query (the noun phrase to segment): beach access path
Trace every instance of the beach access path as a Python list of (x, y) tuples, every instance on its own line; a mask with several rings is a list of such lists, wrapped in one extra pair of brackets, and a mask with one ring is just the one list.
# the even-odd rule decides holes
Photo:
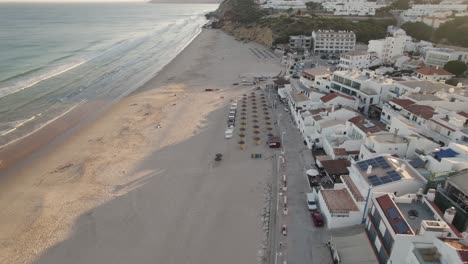
[[(261, 215), (265, 204), (264, 199), (266, 186), (271, 183), (272, 163), (270, 159), (250, 159), (251, 151), (267, 154), (269, 150), (262, 146), (240, 151), (236, 138), (223, 139), (230, 99), (239, 97), (252, 87), (232, 86), (242, 75), (277, 74), (282, 70), (277, 60), (260, 59), (250, 52), (251, 48), (264, 49), (261, 45), (240, 42), (218, 30), (204, 30), (191, 44), (153, 79), (136, 92), (115, 105), (98, 119), (29, 164), (13, 176), (0, 181), (0, 263), (162, 263), (167, 264), (200, 263), (256, 263), (263, 236)], [(223, 161), (217, 164), (213, 161), (216, 153), (223, 153)], [(205, 89), (221, 89), (206, 93)]]

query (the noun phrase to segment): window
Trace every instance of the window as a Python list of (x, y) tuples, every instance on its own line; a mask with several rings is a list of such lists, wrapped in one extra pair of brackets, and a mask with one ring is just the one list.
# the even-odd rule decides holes
[(447, 136), (450, 136), (451, 135), (451, 131), (448, 131), (447, 134)]
[(417, 116), (413, 115), (412, 118), (413, 121), (417, 121)]

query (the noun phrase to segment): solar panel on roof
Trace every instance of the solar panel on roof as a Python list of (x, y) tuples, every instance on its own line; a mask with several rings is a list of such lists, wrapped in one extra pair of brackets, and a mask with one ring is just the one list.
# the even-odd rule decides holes
[(400, 221), (395, 222), (395, 226), (399, 234), (404, 234), (408, 232), (409, 231), (409, 227), (407, 225), (403, 220), (398, 220)]
[(394, 170), (390, 171), (388, 171), (387, 174), (388, 175), (391, 177), (392, 176), (396, 176), (400, 174)]
[(393, 180), (391, 181), (397, 181), (401, 179), (401, 176), (400, 175), (397, 175), (389, 177)]
[(392, 182), (392, 179), (390, 177), (386, 176), (382, 176), (381, 178), (380, 176), (380, 181), (383, 183), (388, 183)]
[(381, 161), (385, 162), (385, 159), (382, 157), (378, 157), (374, 159), (378, 162), (383, 162)]
[(387, 169), (391, 167), (387, 162), (386, 164), (382, 164), (381, 166), (383, 169)]
[(393, 220), (398, 218), (399, 216), (395, 208), (393, 207), (389, 208), (388, 207), (387, 212), (388, 216)]
[(367, 178), (371, 180), (372, 179), (377, 179), (379, 178), (375, 175), (371, 175), (373, 176), (370, 176)]
[(383, 182), (379, 181), (377, 182), (371, 185), (375, 186), (378, 186), (382, 184), (382, 183)]

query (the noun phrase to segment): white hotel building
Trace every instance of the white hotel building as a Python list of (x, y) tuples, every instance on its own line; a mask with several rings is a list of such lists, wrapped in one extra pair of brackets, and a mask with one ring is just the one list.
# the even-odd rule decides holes
[(354, 32), (350, 31), (344, 31), (322, 30), (312, 32), (313, 44), (313, 51), (316, 53), (342, 53), (354, 50), (356, 43), (356, 36)]

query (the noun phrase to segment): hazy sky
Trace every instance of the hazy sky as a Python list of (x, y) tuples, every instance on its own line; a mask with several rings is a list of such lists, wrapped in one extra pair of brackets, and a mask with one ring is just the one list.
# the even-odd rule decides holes
[(0, 0), (0, 2), (35, 2), (39, 3), (42, 2), (145, 2), (150, 0)]

